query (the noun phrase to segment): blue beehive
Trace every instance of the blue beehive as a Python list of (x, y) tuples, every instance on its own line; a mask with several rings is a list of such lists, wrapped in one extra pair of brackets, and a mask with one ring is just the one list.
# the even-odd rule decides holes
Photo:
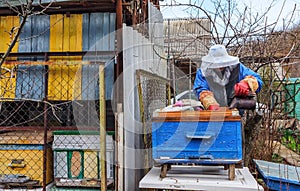
[(236, 110), (223, 110), (219, 111), (195, 111), (173, 112), (156, 112), (152, 122), (152, 155), (155, 162), (159, 164), (175, 164), (180, 163), (187, 164), (212, 165), (219, 165), (238, 164), (242, 163), (242, 136), (241, 119)]
[(300, 190), (300, 179), (299, 175), (300, 167), (290, 165), (271, 162), (260, 160), (254, 160), (255, 163), (257, 168), (265, 183), (270, 190), (283, 191), (296, 191)]

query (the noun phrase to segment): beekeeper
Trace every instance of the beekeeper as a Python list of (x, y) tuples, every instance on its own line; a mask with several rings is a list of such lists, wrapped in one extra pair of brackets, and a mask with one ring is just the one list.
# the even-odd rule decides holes
[(203, 105), (207, 110), (217, 110), (221, 107), (231, 106), (230, 105), (234, 97), (245, 97), (249, 95), (249, 93), (256, 93), (260, 91), (263, 83), (261, 78), (259, 74), (248, 68), (240, 62), (238, 57), (228, 55), (226, 48), (222, 45), (213, 45), (209, 50), (208, 55), (202, 57), (202, 61), (201, 66), (197, 71), (193, 89), (196, 94)]

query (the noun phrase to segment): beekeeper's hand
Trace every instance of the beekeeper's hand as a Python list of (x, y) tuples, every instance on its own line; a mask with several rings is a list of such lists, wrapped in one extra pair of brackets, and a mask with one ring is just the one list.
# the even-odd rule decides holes
[(211, 91), (205, 90), (200, 93), (199, 99), (200, 101), (203, 105), (206, 110), (218, 110), (220, 109), (219, 105), (215, 99), (213, 93)]
[(243, 81), (238, 82), (240, 83), (235, 84), (234, 89), (236, 97), (237, 96), (246, 97), (249, 93), (249, 86), (247, 82), (242, 80)]
[(236, 96), (240, 96), (244, 97), (248, 95), (249, 93), (249, 91), (254, 92), (258, 89), (258, 82), (256, 78), (252, 76), (246, 76), (245, 78), (234, 86), (235, 94)]
[(212, 110), (217, 111), (215, 110), (220, 110), (220, 106), (218, 105), (211, 105), (206, 109), (208, 110)]

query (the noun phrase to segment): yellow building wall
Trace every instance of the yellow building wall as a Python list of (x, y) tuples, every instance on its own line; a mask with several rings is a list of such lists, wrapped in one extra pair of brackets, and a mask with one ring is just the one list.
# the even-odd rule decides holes
[[(13, 35), (13, 29), (17, 29), (19, 27), (20, 21), (19, 17), (15, 16), (0, 16), (0, 51), (1, 53), (6, 52), (7, 48), (8, 50), (8, 45), (12, 43), (11, 42), (14, 36)], [(12, 50), (12, 52), (17, 52), (18, 50), (18, 42), (17, 42)]]
[[(82, 14), (72, 14), (68, 16), (63, 14), (59, 14), (57, 15), (51, 15), (50, 18), (50, 52), (57, 52), (78, 51), (82, 51)], [(73, 56), (68, 57), (64, 56), (65, 57), (50, 57), (51, 60), (82, 60), (82, 56)]]
[[(76, 93), (81, 91), (81, 65), (64, 65), (54, 64), (49, 66), (48, 87), (48, 99), (51, 100), (67, 100), (80, 99), (80, 93)], [(77, 99), (75, 96), (78, 95)]]

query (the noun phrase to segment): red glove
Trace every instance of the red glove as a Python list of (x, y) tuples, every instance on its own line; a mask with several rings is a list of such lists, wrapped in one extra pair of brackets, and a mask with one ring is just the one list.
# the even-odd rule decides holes
[(218, 105), (211, 105), (206, 109), (209, 110), (220, 110), (220, 106)]
[(235, 84), (234, 88), (235, 94), (236, 96), (240, 96), (245, 97), (249, 94), (249, 87), (248, 83), (242, 80), (243, 81), (238, 82), (240, 83)]

